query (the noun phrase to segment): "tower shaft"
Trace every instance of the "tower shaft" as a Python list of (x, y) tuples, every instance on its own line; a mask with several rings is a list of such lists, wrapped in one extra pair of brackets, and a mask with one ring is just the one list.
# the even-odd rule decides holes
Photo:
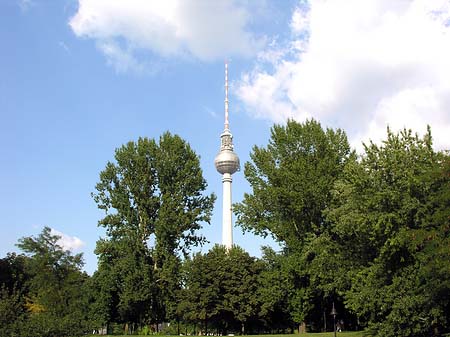
[(228, 249), (232, 248), (233, 243), (232, 222), (232, 195), (231, 191), (232, 183), (232, 179), (231, 174), (225, 173), (222, 178), (223, 190), (223, 214), (222, 221), (223, 219), (222, 232), (222, 244)]

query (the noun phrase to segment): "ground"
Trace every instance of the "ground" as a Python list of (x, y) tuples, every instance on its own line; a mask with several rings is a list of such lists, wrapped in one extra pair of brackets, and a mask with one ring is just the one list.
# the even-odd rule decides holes
[[(288, 334), (276, 335), (249, 335), (249, 337), (333, 337), (335, 333), (331, 332), (326, 332), (328, 333), (316, 333), (296, 334), (292, 335)], [(365, 335), (364, 336), (363, 332), (359, 331), (361, 332), (336, 332), (337, 337), (369, 337)], [(104, 337), (130, 337), (130, 335), (124, 335), (120, 336), (116, 335), (112, 336), (113, 335), (109, 335)]]

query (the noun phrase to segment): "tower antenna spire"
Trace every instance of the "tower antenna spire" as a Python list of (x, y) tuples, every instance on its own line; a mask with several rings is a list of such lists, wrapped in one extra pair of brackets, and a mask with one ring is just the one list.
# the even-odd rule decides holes
[(229, 128), (229, 110), (228, 104), (229, 106), (228, 95), (228, 60), (225, 60), (225, 130), (228, 130)]

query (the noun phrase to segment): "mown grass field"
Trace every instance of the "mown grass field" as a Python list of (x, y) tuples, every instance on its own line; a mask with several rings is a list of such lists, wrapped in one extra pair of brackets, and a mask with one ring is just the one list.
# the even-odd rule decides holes
[[(326, 332), (328, 333), (316, 333), (294, 334), (290, 334), (270, 335), (248, 335), (248, 337), (333, 337), (335, 333), (331, 332)], [(336, 335), (338, 337), (364, 337), (363, 332), (359, 331), (361, 332), (337, 332)], [(103, 337), (129, 337), (132, 335), (119, 335), (121, 336), (115, 335), (108, 335)]]

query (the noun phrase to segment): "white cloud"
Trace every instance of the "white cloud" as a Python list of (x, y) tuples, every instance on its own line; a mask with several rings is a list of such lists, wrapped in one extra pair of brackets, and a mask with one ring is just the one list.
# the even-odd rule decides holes
[(394, 131), (405, 126), (421, 133), (425, 133), (427, 124), (431, 125), (436, 144), (441, 148), (450, 148), (450, 4), (449, 0), (311, 0), (307, 6), (303, 0), (293, 12), (290, 24), (291, 38), (280, 47), (280, 42), (260, 54), (258, 61), (253, 71), (243, 75), (235, 91), (250, 113), (256, 117), (281, 122), (290, 117), (301, 120), (312, 116), (327, 125), (344, 128), (355, 146), (360, 147), (360, 141), (384, 139), (388, 123)]
[(247, 28), (250, 20), (250, 14), (247, 8), (230, 0), (169, 0), (159, 1), (137, 0), (79, 0), (79, 7), (75, 16), (71, 18), (69, 25), (77, 36), (94, 39), (112, 64), (119, 70), (123, 71), (141, 66), (138, 61), (136, 55), (142, 51), (163, 57), (176, 57), (193, 58), (207, 61), (236, 55), (243, 56), (251, 56), (262, 47), (262, 39), (253, 35)]
[(291, 21), (291, 31), (296, 35), (298, 35), (307, 32), (309, 28), (310, 22), (309, 12), (308, 7), (301, 7), (299, 6), (294, 10)]
[(75, 251), (78, 250), (86, 244), (82, 241), (82, 240), (75, 236), (71, 236), (63, 233), (57, 230), (52, 228), (51, 230), (51, 234), (54, 235), (59, 236), (60, 238), (57, 243), (65, 250)]

